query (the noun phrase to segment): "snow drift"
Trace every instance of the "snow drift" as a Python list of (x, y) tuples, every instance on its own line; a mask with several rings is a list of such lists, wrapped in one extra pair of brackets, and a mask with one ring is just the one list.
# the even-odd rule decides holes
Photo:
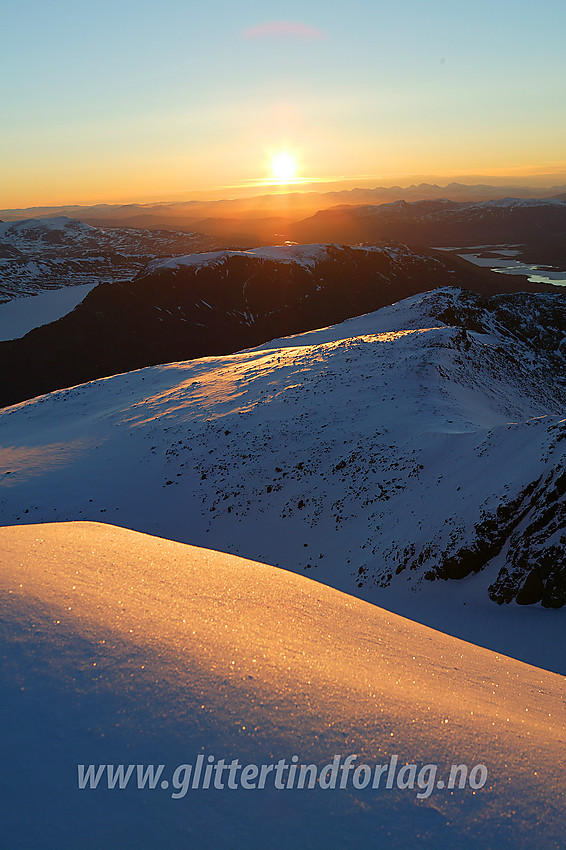
[[(443, 635), (289, 571), (105, 525), (83, 522), (0, 528), (3, 665), (3, 841), (9, 847), (128, 847), (369, 846), (379, 839), (393, 846), (468, 847), (559, 847), (563, 833), (563, 680), (557, 676)], [(255, 763), (286, 758), (323, 764), (337, 754), (354, 754), (366, 764), (381, 763), (398, 753), (400, 763), (485, 764), (490, 776), (482, 790), (436, 788), (428, 798), (419, 800), (411, 789), (192, 791), (177, 801), (166, 788), (77, 790), (77, 764), (164, 763), (168, 768), (194, 760), (197, 752)]]

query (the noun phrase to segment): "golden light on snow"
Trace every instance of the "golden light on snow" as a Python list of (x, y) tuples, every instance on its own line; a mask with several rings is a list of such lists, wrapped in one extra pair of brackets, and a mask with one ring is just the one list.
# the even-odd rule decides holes
[[(531, 826), (532, 811), (545, 813), (541, 846), (557, 846), (562, 827), (560, 801), (563, 790), (563, 678), (450, 637), (287, 570), (101, 523), (65, 522), (0, 528), (0, 593), (5, 631), (3, 651), (14, 657), (14, 690), (20, 700), (47, 676), (52, 677), (46, 716), (74, 703), (61, 703), (59, 681), (72, 693), (80, 669), (81, 700), (97, 709), (84, 720), (108, 734), (110, 728), (91, 700), (103, 685), (111, 722), (119, 716), (119, 738), (135, 752), (149, 729), (167, 760), (178, 757), (180, 739), (187, 753), (214, 744), (244, 760), (261, 758), (273, 762), (276, 756), (296, 752), (322, 766), (338, 753), (381, 765), (394, 755), (422, 764), (487, 765), (489, 782), (472, 804), (476, 791), (434, 792), (434, 811), (484, 835), (494, 822), (512, 823), (516, 836)], [(380, 790), (366, 800), (370, 829), (385, 817), (398, 818), (398, 796)], [(413, 791), (405, 791), (404, 810), (410, 824), (421, 823), (423, 813)], [(37, 764), (53, 766), (56, 762), (52, 736), (43, 735)], [(27, 753), (29, 733), (12, 711), (18, 750)], [(84, 753), (82, 738), (66, 742), (71, 762)], [(93, 760), (104, 764), (105, 742), (97, 743)], [(255, 818), (253, 801), (245, 816)], [(18, 706), (12, 693), (6, 704)], [(92, 674), (82, 673), (86, 661)]]

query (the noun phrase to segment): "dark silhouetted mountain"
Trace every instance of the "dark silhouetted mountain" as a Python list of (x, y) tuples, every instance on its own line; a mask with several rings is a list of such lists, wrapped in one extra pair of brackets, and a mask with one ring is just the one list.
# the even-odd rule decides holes
[[(446, 199), (408, 203), (402, 200), (390, 204), (325, 210), (293, 226), (290, 232), (293, 239), (300, 242), (319, 241), (339, 241), (353, 244), (380, 239), (401, 240), (417, 246), (453, 246), (495, 244), (522, 244), (532, 249), (540, 245), (563, 245), (566, 232), (566, 203), (559, 200), (542, 200), (507, 198), (501, 200), (472, 204), (456, 203)], [(543, 258), (538, 262), (553, 262)]]
[[(206, 221), (226, 219), (229, 227), (231, 218), (247, 222), (240, 232), (255, 240), (267, 237), (270, 217), (297, 222), (322, 210), (340, 205), (357, 206), (382, 204), (402, 200), (411, 202), (443, 198), (460, 203), (476, 203), (512, 196), (518, 198), (548, 198), (564, 192), (566, 187), (562, 185), (547, 187), (472, 185), (453, 182), (445, 186), (426, 183), (404, 187), (397, 186), (319, 191), (279, 192), (248, 197), (217, 200), (127, 204), (100, 204), (89, 206), (40, 207), (25, 209), (0, 210), (0, 215), (6, 220), (50, 217), (64, 215), (98, 226), (128, 226), (145, 229), (191, 230), (207, 233)], [(221, 235), (228, 235), (234, 230), (223, 230)], [(268, 244), (264, 241), (257, 244)]]
[(310, 245), (258, 249), (249, 252), (225, 251), (154, 261), (132, 281), (97, 285), (74, 310), (55, 322), (34, 329), (21, 338), (0, 344), (0, 371), (3, 375), (0, 403), (5, 406), (46, 392), (117, 373), (166, 362), (233, 352), (281, 336), (331, 324), (388, 305), (408, 295), (448, 285), (459, 285), (485, 294), (513, 291), (522, 286), (509, 278), (471, 265), (463, 260), (439, 257), (429, 252), (416, 252), (403, 245), (385, 245), (362, 248)]

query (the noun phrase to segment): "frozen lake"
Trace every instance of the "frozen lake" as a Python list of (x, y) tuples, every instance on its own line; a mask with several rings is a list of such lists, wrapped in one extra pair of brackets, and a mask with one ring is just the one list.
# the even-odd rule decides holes
[(68, 286), (36, 295), (14, 299), (8, 302), (0, 304), (0, 341), (10, 340), (20, 338), (33, 329), (40, 326), (57, 320), (74, 309), (97, 284), (92, 283), (74, 286)]
[(466, 248), (442, 248), (438, 250), (455, 252), (460, 257), (476, 265), (486, 267), (497, 273), (527, 276), (529, 282), (566, 286), (566, 270), (561, 270), (545, 265), (526, 264), (514, 258), (519, 252), (520, 246), (498, 245), (488, 245), (486, 246), (473, 246)]

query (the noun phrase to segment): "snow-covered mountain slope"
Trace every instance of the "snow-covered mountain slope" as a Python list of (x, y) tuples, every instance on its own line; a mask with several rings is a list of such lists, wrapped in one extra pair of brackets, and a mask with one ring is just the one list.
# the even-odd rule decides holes
[(216, 243), (213, 238), (201, 234), (166, 231), (151, 231), (120, 227), (97, 228), (65, 216), (18, 221), (0, 222), (0, 302), (67, 286), (126, 280), (130, 279), (142, 269), (148, 261), (156, 257), (165, 257), (213, 247)]
[[(149, 263), (144, 275), (167, 269), (195, 268), (199, 269), (222, 266), (231, 258), (238, 258), (264, 260), (301, 266), (307, 268), (312, 268), (322, 261), (331, 259), (337, 250), (337, 246), (321, 244), (309, 244), (305, 245), (288, 244), (283, 245), (259, 247), (243, 251), (226, 249), (207, 253), (200, 253), (184, 256), (174, 257), (168, 260), (159, 259)], [(391, 247), (388, 252), (396, 258), (409, 255), (409, 251), (404, 245), (396, 249)], [(380, 251), (378, 247), (374, 245), (374, 251)], [(362, 249), (366, 251), (372, 249)]]
[(418, 292), (454, 284), (487, 294), (517, 290), (509, 278), (461, 261), (400, 245), (357, 247), (315, 244), (262, 247), (250, 250), (222, 250), (152, 261), (133, 281), (99, 285), (73, 311), (53, 323), (34, 330), (24, 337), (0, 344), (0, 372), (5, 376), (0, 386), (0, 407), (48, 392), (101, 377), (161, 363), (229, 353), (263, 343), (269, 339), (334, 323), (378, 308)]
[[(564, 828), (564, 687), (563, 678), (443, 635), (300, 576), (268, 566), (100, 524), (74, 523), (0, 528), (2, 653), (3, 845), (14, 850), (56, 846), (60, 848), (219, 847), (369, 847), (380, 841), (392, 847), (469, 848), (560, 847)], [(291, 786), (276, 791), (273, 768), (284, 759), (279, 781), (290, 785), (290, 765), (313, 765), (315, 772), (351, 755), (354, 767), (367, 764), (373, 785), (376, 764), (387, 766), (377, 789), (354, 787), (352, 768), (345, 788), (299, 787), (299, 769)], [(247, 775), (248, 788), (229, 789), (226, 768), (216, 789), (183, 787), (187, 764), (196, 769), (199, 754), (205, 763), (238, 759), (237, 786), (246, 764), (272, 766), (261, 789), (253, 768)], [(128, 787), (108, 789), (105, 773), (97, 788), (78, 790), (78, 765), (120, 765), (134, 765)], [(486, 766), (484, 787), (445, 788), (451, 765)], [(164, 765), (155, 788), (136, 789), (137, 766), (149, 766)]]
[[(1, 477), (0, 510), (3, 524), (83, 519), (102, 520), (180, 541), (210, 547), (285, 567), (482, 645), (550, 669), (564, 670), (563, 640), (566, 610), (540, 610), (564, 605), (566, 398), (564, 375), (565, 305), (560, 296), (523, 294), (487, 298), (449, 288), (417, 296), (331, 328), (273, 342), (248, 352), (144, 369), (49, 395), (0, 411)], [(535, 605), (529, 611), (512, 600)]]

